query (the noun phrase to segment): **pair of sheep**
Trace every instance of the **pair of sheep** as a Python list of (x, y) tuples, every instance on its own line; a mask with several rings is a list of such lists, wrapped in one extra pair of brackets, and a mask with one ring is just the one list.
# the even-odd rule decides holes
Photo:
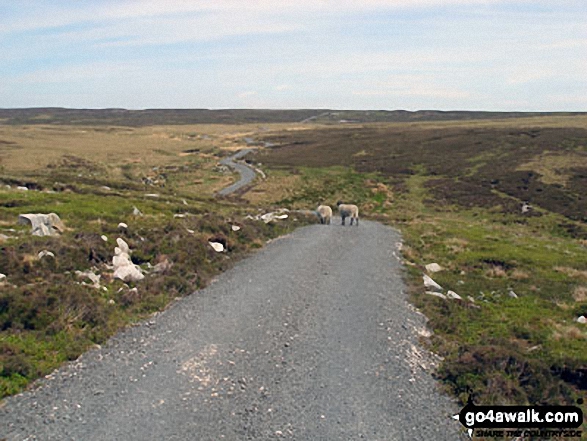
[[(350, 216), (350, 225), (353, 226), (353, 220), (356, 221), (357, 228), (359, 224), (359, 210), (357, 206), (352, 204), (343, 204), (341, 201), (337, 201), (337, 206), (342, 219), (342, 225), (345, 225), (345, 219)], [(317, 209), (317, 213), (321, 224), (330, 224), (331, 218), (333, 213), (331, 207), (326, 205), (320, 205)]]

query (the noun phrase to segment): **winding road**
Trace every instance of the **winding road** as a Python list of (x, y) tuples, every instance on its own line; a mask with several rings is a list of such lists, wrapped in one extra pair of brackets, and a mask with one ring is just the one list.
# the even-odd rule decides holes
[(0, 437), (11, 441), (38, 440), (132, 441), (191, 440), (441, 440), (453, 441), (463, 439), (460, 425), (449, 417), (458, 412), (456, 405), (439, 393), (430, 372), (435, 360), (418, 346), (418, 335), (424, 331), (425, 319), (408, 304), (396, 252), (400, 236), (393, 230), (378, 223), (362, 221), (360, 227), (341, 227), (337, 218), (331, 226), (317, 225), (302, 228), (270, 244), (217, 278), (210, 286), (176, 302), (167, 310), (138, 325), (121, 332), (102, 347), (93, 350), (39, 382), (33, 390), (7, 399), (0, 408)]
[(239, 180), (233, 184), (221, 190), (217, 193), (220, 196), (226, 196), (244, 187), (252, 182), (256, 176), (255, 170), (245, 164), (240, 163), (235, 161), (242, 158), (256, 149), (248, 148), (239, 151), (233, 155), (220, 161), (221, 164), (229, 167), (237, 171), (241, 176)]

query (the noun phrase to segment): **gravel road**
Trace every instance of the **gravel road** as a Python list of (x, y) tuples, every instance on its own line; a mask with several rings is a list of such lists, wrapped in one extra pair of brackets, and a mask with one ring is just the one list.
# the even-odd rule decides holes
[(229, 167), (237, 171), (241, 176), (239, 180), (233, 184), (219, 191), (217, 195), (224, 196), (231, 194), (255, 180), (256, 175), (255, 171), (250, 167), (245, 164), (234, 162), (256, 149), (244, 149), (231, 156), (220, 161), (220, 163)]
[(336, 217), (330, 226), (317, 225), (305, 227), (271, 243), (217, 278), (209, 287), (176, 302), (164, 312), (115, 336), (101, 348), (94, 349), (40, 382), (33, 390), (6, 400), (0, 408), (0, 437), (9, 440), (138, 440), (326, 440), (459, 440), (462, 436), (459, 423), (449, 417), (459, 411), (456, 405), (438, 393), (430, 372), (434, 359), (418, 346), (418, 333), (424, 329), (424, 318), (408, 304), (400, 276), (402, 271), (395, 255), (399, 234), (381, 224), (365, 221), (358, 227), (340, 226)]

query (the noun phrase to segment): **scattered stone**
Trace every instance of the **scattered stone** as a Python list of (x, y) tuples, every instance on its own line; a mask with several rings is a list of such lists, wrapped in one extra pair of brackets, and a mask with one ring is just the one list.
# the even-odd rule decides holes
[(92, 286), (97, 289), (101, 288), (100, 284), (100, 280), (101, 276), (95, 274), (91, 271), (87, 271), (83, 272), (78, 270), (74, 273), (80, 278), (83, 278), (88, 279), (92, 282)]
[(525, 201), (522, 205), (521, 210), (522, 214), (524, 214), (532, 210), (532, 208), (530, 204), (526, 202)]
[(468, 299), (471, 303), (475, 303), (475, 299), (471, 296), (466, 297), (468, 298)]
[(445, 300), (448, 298), (443, 294), (438, 292), (432, 291), (426, 291), (426, 294), (433, 296), (435, 296), (443, 299)]
[(236, 231), (235, 232), (240, 230), (241, 228), (241, 227), (236, 225), (232, 225), (231, 227), (232, 231)]
[(142, 280), (144, 277), (141, 268), (134, 264), (130, 258), (130, 249), (127, 243), (122, 238), (117, 238), (117, 243), (118, 245), (115, 249), (115, 254), (113, 258), (114, 273), (113, 276), (122, 280), (125, 282), (136, 282)]
[(517, 300), (518, 296), (514, 291), (510, 289), (508, 292), (508, 296), (512, 298), (516, 298)]
[(110, 187), (106, 186), (101, 186), (102, 189), (108, 191), (112, 190), (111, 189)]
[(0, 273), (0, 284), (2, 284), (7, 280), (7, 276), (4, 274)]
[(128, 225), (126, 223), (120, 222), (117, 227), (119, 229), (128, 229)]
[(188, 204), (188, 202), (184, 199), (182, 199), (183, 204), (187, 206)]
[(462, 297), (455, 292), (451, 290), (450, 289), (447, 293), (447, 298), (452, 299), (458, 300), (462, 300)]
[(47, 250), (43, 250), (38, 253), (38, 259), (42, 259), (44, 257), (52, 257), (54, 258), (55, 256), (53, 252)]
[(424, 286), (429, 290), (431, 291), (442, 292), (443, 288), (431, 278), (427, 275), (424, 274), (423, 277)]
[(280, 214), (278, 213), (283, 213), (285, 211), (289, 211), (285, 209), (281, 209), (280, 211), (267, 213), (260, 216), (259, 219), (265, 221), (263, 222), (268, 223), (275, 220), (280, 220), (288, 218), (288, 214)]
[(53, 236), (57, 235), (65, 230), (65, 226), (57, 214), (53, 213), (48, 214), (20, 214), (18, 218), (18, 223), (24, 225), (31, 225), (31, 229), (32, 235), (39, 236)]
[(585, 316), (581, 316), (577, 318), (577, 322), (581, 324), (587, 324), (587, 318)]
[(143, 216), (143, 214), (137, 207), (133, 207), (133, 215), (138, 216)]
[(149, 194), (145, 194), (145, 197), (155, 198), (159, 198), (160, 196), (160, 195), (155, 193), (151, 193)]
[(439, 265), (440, 264), (434, 263), (430, 263), (425, 266), (427, 272), (430, 273), (435, 273), (443, 270), (444, 268)]
[(9, 239), (10, 237), (4, 234), (0, 234), (0, 243), (1, 243)]
[(223, 244), (216, 242), (209, 242), (210, 246), (217, 252), (223, 252), (224, 250), (225, 249)]
[(23, 191), (27, 191), (29, 190), (28, 187), (22, 186), (17, 186), (17, 188), (16, 186), (17, 190)]
[(109, 241), (108, 240), (107, 236), (103, 235), (102, 234), (101, 239), (105, 242)]

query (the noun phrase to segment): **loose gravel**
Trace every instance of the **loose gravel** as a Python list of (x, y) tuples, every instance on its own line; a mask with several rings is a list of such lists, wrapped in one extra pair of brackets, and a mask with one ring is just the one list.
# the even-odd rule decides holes
[(459, 410), (451, 400), (439, 393), (431, 374), (436, 360), (418, 344), (419, 335), (425, 333), (425, 318), (408, 303), (396, 249), (401, 237), (392, 229), (373, 222), (361, 221), (360, 227), (342, 227), (336, 218), (331, 226), (314, 225), (277, 240), (222, 275), (208, 287), (174, 303), (169, 309), (116, 335), (103, 346), (90, 351), (37, 383), (31, 391), (6, 399), (0, 408), (0, 440), (123, 440), (127, 441), (170, 440), (451, 440), (464, 439), (459, 423), (450, 417)]

